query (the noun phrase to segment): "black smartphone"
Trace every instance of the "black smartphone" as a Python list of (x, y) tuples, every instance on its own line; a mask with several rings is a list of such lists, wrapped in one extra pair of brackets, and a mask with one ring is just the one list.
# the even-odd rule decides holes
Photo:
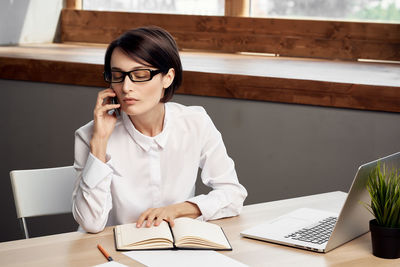
[[(112, 97), (111, 99), (111, 103), (114, 104), (118, 104), (118, 100), (117, 97)], [(113, 109), (113, 110), (117, 116), (120, 116), (120, 108), (117, 108)]]
[[(117, 108), (113, 109), (111, 112), (111, 110), (108, 112), (111, 116), (113, 110), (114, 113), (115, 112), (116, 115), (119, 116), (120, 116), (120, 108)], [(113, 97), (111, 99), (111, 104), (119, 104), (117, 96)], [(113, 88), (111, 82), (109, 86), (112, 90)]]

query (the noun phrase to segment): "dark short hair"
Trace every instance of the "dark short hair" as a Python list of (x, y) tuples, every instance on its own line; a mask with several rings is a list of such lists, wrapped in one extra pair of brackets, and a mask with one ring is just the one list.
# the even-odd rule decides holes
[(129, 30), (110, 43), (106, 51), (104, 67), (104, 74), (107, 76), (111, 76), (111, 57), (114, 50), (117, 47), (121, 49), (134, 60), (147, 66), (156, 68), (161, 70), (163, 74), (167, 74), (170, 68), (175, 69), (175, 76), (171, 85), (165, 89), (165, 92), (161, 102), (168, 102), (172, 97), (175, 91), (178, 89), (182, 82), (182, 67), (176, 42), (170, 34), (165, 30), (156, 26), (147, 26)]

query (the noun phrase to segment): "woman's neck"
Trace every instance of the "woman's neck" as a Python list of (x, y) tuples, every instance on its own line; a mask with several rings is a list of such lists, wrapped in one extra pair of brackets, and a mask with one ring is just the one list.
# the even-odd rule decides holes
[(165, 107), (164, 103), (160, 103), (151, 110), (144, 114), (134, 116), (133, 114), (129, 116), (131, 121), (134, 125), (136, 129), (144, 135), (148, 136), (153, 137), (159, 134), (163, 130), (164, 122), (165, 111)]

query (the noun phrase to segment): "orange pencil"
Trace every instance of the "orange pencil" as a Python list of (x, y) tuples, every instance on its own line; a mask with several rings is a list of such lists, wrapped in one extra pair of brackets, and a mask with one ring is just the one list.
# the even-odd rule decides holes
[(109, 261), (113, 261), (112, 257), (108, 254), (106, 250), (99, 244), (98, 243), (97, 247), (107, 259)]

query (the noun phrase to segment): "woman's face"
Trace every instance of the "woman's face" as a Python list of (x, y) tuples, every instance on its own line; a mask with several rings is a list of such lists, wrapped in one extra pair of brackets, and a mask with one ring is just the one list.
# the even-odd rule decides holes
[[(142, 115), (155, 110), (161, 99), (164, 95), (164, 90), (170, 86), (174, 77), (174, 70), (170, 69), (168, 73), (164, 75), (161, 73), (154, 76), (151, 80), (143, 82), (132, 82), (128, 76), (120, 83), (112, 83), (112, 87), (116, 94), (121, 105), (121, 108), (127, 115), (134, 116)], [(138, 69), (146, 69), (157, 70), (153, 67), (149, 67), (137, 62), (130, 57), (121, 49), (117, 47), (114, 50), (111, 57), (111, 70), (127, 72)]]

